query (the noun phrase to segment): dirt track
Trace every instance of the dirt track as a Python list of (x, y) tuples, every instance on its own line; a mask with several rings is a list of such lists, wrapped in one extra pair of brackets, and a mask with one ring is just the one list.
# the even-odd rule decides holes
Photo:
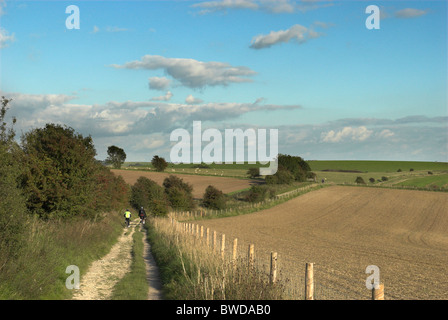
[[(221, 177), (178, 174), (177, 176), (181, 178), (186, 182), (190, 183), (193, 187), (193, 196), (196, 198), (202, 198), (206, 188), (210, 185), (212, 185), (224, 193), (227, 193), (247, 188), (252, 185), (260, 183), (259, 181), (255, 180), (239, 179), (235, 178)], [(124, 170), (120, 170), (112, 169), (111, 171), (117, 175), (121, 175), (128, 184), (133, 185), (141, 175), (142, 176), (146, 177), (161, 185), (166, 177), (172, 174), (170, 173), (164, 173), (144, 171)]]
[(254, 243), (258, 259), (268, 264), (270, 251), (278, 252), (280, 267), (284, 276), (296, 281), (289, 275), (296, 274), (298, 281), (304, 277), (305, 262), (314, 262), (316, 293), (316, 299), (369, 299), (371, 294), (365, 285), (367, 276), (365, 272), (367, 265), (377, 265), (380, 270), (380, 279), (385, 285), (385, 299), (448, 299), (448, 193), (434, 192), (334, 186), (311, 192), (273, 208), (256, 213), (227, 218), (201, 221), (200, 224), (225, 234), (229, 242), (237, 236), (242, 251), (246, 250), (243, 244)]

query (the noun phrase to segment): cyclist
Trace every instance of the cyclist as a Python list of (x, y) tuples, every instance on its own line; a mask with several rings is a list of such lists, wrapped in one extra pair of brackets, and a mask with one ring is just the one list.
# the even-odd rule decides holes
[(147, 216), (145, 211), (143, 207), (141, 207), (139, 211), (140, 223), (145, 224), (145, 221)]
[(124, 214), (125, 220), (125, 224), (128, 226), (126, 227), (130, 227), (130, 223), (131, 213), (129, 210), (130, 209), (126, 209), (125, 213)]

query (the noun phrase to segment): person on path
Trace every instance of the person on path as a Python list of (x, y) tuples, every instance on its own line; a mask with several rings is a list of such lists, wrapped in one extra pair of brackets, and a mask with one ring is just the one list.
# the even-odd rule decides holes
[(145, 224), (145, 221), (147, 216), (145, 211), (143, 207), (141, 207), (139, 211), (140, 223)]
[(125, 222), (128, 228), (129, 226), (130, 228), (130, 223), (131, 213), (128, 208), (127, 210), (126, 208), (125, 214), (124, 212)]

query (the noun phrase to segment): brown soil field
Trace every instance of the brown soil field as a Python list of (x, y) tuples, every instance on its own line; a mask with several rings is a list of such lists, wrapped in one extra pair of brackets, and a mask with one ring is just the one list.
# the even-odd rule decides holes
[[(210, 185), (212, 185), (224, 193), (228, 193), (248, 188), (254, 184), (258, 184), (261, 182), (257, 180), (242, 179), (223, 177), (205, 176), (181, 174), (176, 175), (181, 178), (186, 182), (191, 184), (193, 187), (193, 196), (196, 198), (202, 198), (206, 188)], [(166, 177), (168, 177), (172, 173), (141, 171), (112, 169), (111, 171), (117, 175), (121, 175), (128, 184), (133, 185), (141, 175), (146, 177), (161, 185)]]
[(303, 295), (305, 266), (305, 262), (314, 262), (315, 299), (349, 299), (362, 300), (371, 298), (371, 291), (366, 288), (366, 266), (377, 265), (380, 271), (380, 281), (385, 285), (385, 299), (448, 299), (448, 194), (440, 192), (333, 186), (308, 193), (272, 208), (255, 213), (232, 217), (198, 221), (199, 224), (226, 235), (227, 248), (231, 248), (231, 240), (238, 238), (239, 251), (246, 255), (248, 243), (254, 243), (256, 260), (266, 267), (270, 262), (270, 251), (277, 252), (281, 278)]

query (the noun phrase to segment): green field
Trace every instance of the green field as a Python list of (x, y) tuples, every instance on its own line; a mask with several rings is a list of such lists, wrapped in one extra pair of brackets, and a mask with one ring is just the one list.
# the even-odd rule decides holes
[(443, 187), (446, 188), (448, 187), (448, 174), (444, 174), (442, 175), (436, 175), (409, 179), (396, 184), (394, 185), (401, 186), (414, 186), (424, 188), (431, 188), (435, 186), (439, 188)]
[(325, 161), (317, 160), (315, 161), (307, 161), (313, 171), (334, 170), (349, 170), (365, 172), (397, 172), (399, 168), (403, 171), (410, 171), (410, 169), (419, 170), (448, 171), (448, 162), (425, 162), (403, 161), (331, 161)]

